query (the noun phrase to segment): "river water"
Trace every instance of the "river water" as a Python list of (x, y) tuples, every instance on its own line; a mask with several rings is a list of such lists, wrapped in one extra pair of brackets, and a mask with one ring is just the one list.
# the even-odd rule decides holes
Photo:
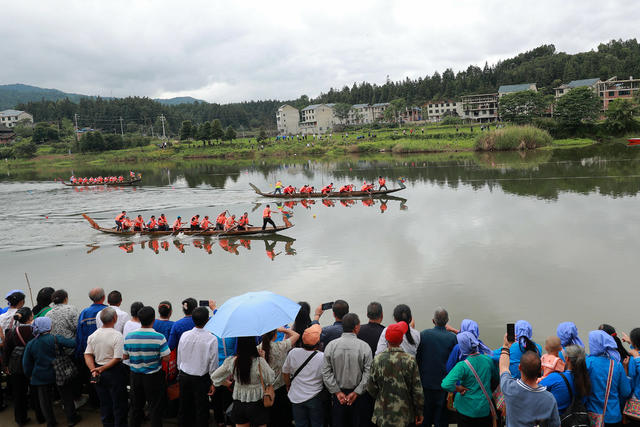
[[(603, 322), (627, 331), (638, 325), (634, 317), (639, 265), (636, 252), (640, 226), (640, 153), (619, 145), (521, 154), (513, 153), (493, 155), (464, 154), (400, 156), (384, 155), (331, 162), (297, 158), (280, 161), (245, 161), (234, 164), (204, 161), (137, 168), (144, 178), (139, 188), (73, 189), (52, 180), (58, 176), (68, 177), (72, 170), (6, 175), (0, 179), (1, 220), (0, 259), (3, 289), (26, 288), (24, 273), (28, 272), (34, 291), (47, 284), (70, 291), (72, 305), (88, 306), (87, 291), (94, 286), (121, 290), (127, 306), (136, 299), (155, 306), (165, 298), (178, 307), (182, 298), (214, 299), (221, 303), (233, 295), (256, 290), (269, 290), (316, 305), (339, 298), (347, 300), (364, 322), (368, 301), (382, 302), (387, 324), (396, 303), (409, 304), (419, 329), (430, 327), (433, 309), (442, 305), (450, 311), (452, 325), (471, 317), (480, 323), (481, 335), (489, 345), (498, 346), (507, 323), (526, 318), (533, 324), (535, 338), (541, 343), (561, 321), (574, 320), (583, 336)], [(295, 226), (275, 239), (232, 240), (182, 236), (153, 240), (140, 236), (124, 238), (102, 234), (92, 229), (80, 214), (87, 213), (102, 225), (111, 226), (117, 213), (125, 208), (131, 216), (165, 213), (171, 222), (179, 214), (185, 220), (196, 214), (214, 216), (226, 209), (238, 215), (248, 210), (252, 223), (258, 225), (265, 202), (276, 202), (256, 195), (249, 186), (250, 182), (267, 191), (277, 179), (295, 186), (370, 182), (380, 175), (387, 177), (391, 188), (395, 178), (405, 178), (407, 189), (386, 200), (281, 205), (276, 207), (289, 213)], [(128, 166), (112, 165), (108, 168), (74, 171), (77, 175), (124, 174)], [(326, 313), (321, 321), (328, 324), (332, 314)], [(276, 252), (273, 260), (267, 254), (267, 249)]]

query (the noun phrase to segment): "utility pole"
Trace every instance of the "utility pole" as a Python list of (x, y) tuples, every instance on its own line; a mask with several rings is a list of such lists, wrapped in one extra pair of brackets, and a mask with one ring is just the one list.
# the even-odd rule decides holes
[(121, 130), (121, 136), (124, 136), (123, 129), (123, 118), (121, 117), (119, 118)]
[(76, 141), (78, 141), (78, 120), (79, 116), (76, 112), (76, 114), (74, 114), (75, 124), (75, 131)]
[(165, 118), (163, 114), (162, 114), (160, 118), (162, 123), (162, 130), (163, 132), (162, 139), (166, 139), (165, 128)]

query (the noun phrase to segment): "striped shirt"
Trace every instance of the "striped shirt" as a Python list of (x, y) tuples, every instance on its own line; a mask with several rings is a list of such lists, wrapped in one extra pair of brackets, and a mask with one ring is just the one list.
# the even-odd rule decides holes
[(170, 352), (165, 337), (151, 328), (141, 328), (132, 332), (125, 337), (123, 354), (129, 356), (131, 371), (135, 373), (150, 374), (157, 372), (161, 369), (161, 358), (170, 354)]

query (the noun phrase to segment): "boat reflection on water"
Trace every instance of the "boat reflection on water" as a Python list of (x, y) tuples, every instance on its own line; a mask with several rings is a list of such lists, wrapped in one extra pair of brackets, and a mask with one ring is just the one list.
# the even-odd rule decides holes
[[(292, 200), (284, 202), (275, 202), (276, 207), (283, 213), (292, 214), (294, 209), (298, 206), (309, 210), (317, 206), (322, 206), (331, 208), (336, 206), (351, 207), (363, 206), (366, 207), (377, 207), (381, 213), (385, 213), (391, 203), (396, 201), (400, 203), (399, 209), (403, 211), (408, 209), (407, 203), (407, 199), (399, 197), (388, 196), (384, 198), (347, 199), (312, 199)], [(262, 206), (263, 203), (256, 203), (253, 209), (255, 211)]]
[(76, 186), (72, 187), (74, 192), (80, 193), (81, 192), (109, 192), (123, 190), (131, 190), (136, 191), (136, 186), (112, 186), (96, 185), (94, 186)]
[[(230, 254), (239, 255), (243, 252), (255, 249), (256, 244), (260, 241), (264, 242), (264, 249), (267, 257), (273, 261), (277, 257), (282, 254), (289, 255), (296, 255), (297, 252), (293, 245), (296, 239), (286, 236), (274, 234), (267, 236), (248, 236), (244, 238), (234, 237), (209, 238), (195, 239), (188, 242), (179, 239), (169, 240), (150, 239), (137, 242), (130, 241), (119, 244), (118, 248), (128, 254), (134, 253), (134, 250), (149, 250), (157, 254), (176, 250), (184, 254), (187, 254), (194, 249), (202, 250), (209, 254), (213, 254), (214, 250), (218, 251), (217, 247)], [(87, 254), (94, 253), (101, 246), (93, 244), (89, 244)]]

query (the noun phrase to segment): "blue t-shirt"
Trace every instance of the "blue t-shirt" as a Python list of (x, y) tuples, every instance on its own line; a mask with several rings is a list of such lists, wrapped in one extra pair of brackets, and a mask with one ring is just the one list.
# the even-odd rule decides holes
[(164, 335), (166, 340), (168, 341), (170, 336), (170, 332), (172, 327), (174, 323), (173, 321), (169, 320), (156, 319), (154, 322), (153, 327), (154, 330)]
[(640, 357), (636, 358), (631, 356), (629, 363), (628, 369), (629, 371), (628, 375), (631, 381), (631, 385), (633, 393), (636, 397), (640, 396)]
[[(540, 385), (546, 387), (549, 392), (552, 393), (558, 404), (558, 410), (561, 414), (568, 408), (571, 403), (571, 396), (565, 382), (559, 372), (553, 372), (539, 382)], [(571, 371), (565, 371), (563, 373), (569, 383), (571, 388), (571, 392), (575, 395), (575, 388)]]
[(169, 348), (172, 350), (177, 349), (180, 338), (183, 333), (192, 329), (196, 326), (195, 325), (191, 316), (185, 316), (185, 317), (175, 322), (172, 326), (169, 337), (168, 342)]
[(218, 340), (218, 350), (219, 366), (221, 366), (227, 357), (235, 356), (237, 348), (237, 338), (227, 338), (223, 339), (217, 336)]
[(170, 351), (164, 336), (150, 328), (141, 328), (137, 330), (129, 333), (124, 340), (124, 354), (129, 356), (130, 366), (131, 371), (135, 373), (146, 374), (151, 374), (157, 372), (161, 369), (161, 361), (162, 357), (169, 355)]
[[(517, 341), (511, 345), (510, 350), (510, 364), (509, 369), (511, 374), (515, 379), (519, 379), (521, 376), (519, 369), (520, 360), (524, 352), (519, 343)], [(492, 357), (495, 362), (498, 363), (500, 356), (502, 347), (501, 347), (494, 350)], [(537, 349), (538, 355), (541, 356), (542, 354), (542, 349), (540, 345), (536, 343), (534, 343)]]
[(500, 386), (505, 398), (506, 414), (507, 427), (530, 427), (535, 425), (539, 425), (547, 427), (559, 427), (561, 423), (559, 415), (557, 403), (553, 395), (543, 387), (532, 388), (519, 379), (515, 379), (507, 372), (503, 372), (500, 377)]

